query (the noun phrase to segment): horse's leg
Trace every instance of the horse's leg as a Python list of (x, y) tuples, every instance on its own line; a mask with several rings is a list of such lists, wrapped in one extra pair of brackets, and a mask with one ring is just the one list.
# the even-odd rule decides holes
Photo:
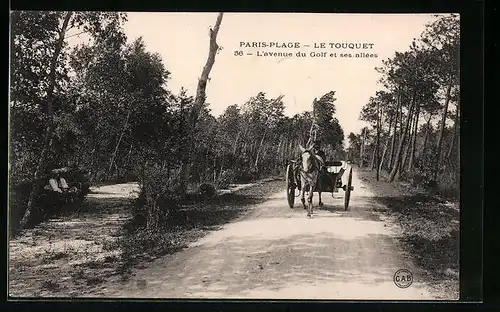
[(318, 193), (319, 203), (318, 202), (319, 207), (323, 206), (322, 200), (321, 197), (321, 192), (322, 186), (321, 175), (318, 174), (317, 178), (316, 179), (316, 183), (315, 187)]
[(306, 209), (305, 200), (305, 183), (304, 179), (301, 179), (301, 189), (300, 191), (301, 201), (303, 205), (303, 208)]
[(308, 194), (308, 212), (307, 216), (311, 217), (313, 212), (313, 201), (312, 203), (313, 197), (314, 185), (310, 185), (310, 190)]

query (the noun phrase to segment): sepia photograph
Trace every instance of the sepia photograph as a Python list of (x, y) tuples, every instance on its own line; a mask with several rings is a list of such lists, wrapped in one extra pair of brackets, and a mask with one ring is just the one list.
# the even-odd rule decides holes
[(174, 12), (56, 11), (10, 11), (9, 59), (8, 210), (8, 298), (12, 300), (57, 298), (136, 299), (382, 300), (459, 300), (460, 285), (460, 15), (455, 13), (417, 14)]

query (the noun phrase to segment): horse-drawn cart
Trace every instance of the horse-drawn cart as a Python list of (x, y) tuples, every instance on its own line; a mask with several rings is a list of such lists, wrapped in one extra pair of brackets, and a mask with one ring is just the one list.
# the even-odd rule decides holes
[[(342, 177), (347, 168), (347, 163), (340, 161), (334, 161), (332, 162), (326, 162), (324, 166), (326, 170), (319, 171), (318, 180), (313, 189), (313, 192), (326, 193), (332, 193), (332, 198), (341, 188), (344, 192), (344, 209), (348, 211), (351, 190), (353, 192), (352, 179), (352, 168), (349, 168), (349, 173), (346, 185), (342, 183)], [(295, 189), (301, 191), (300, 178), (298, 178), (299, 170), (296, 161), (291, 161), (287, 166), (286, 174), (287, 196), (287, 200), (290, 208), (293, 208), (296, 195)], [(309, 191), (309, 186), (307, 186), (305, 191)], [(320, 198), (320, 206), (321, 204), (321, 196)]]

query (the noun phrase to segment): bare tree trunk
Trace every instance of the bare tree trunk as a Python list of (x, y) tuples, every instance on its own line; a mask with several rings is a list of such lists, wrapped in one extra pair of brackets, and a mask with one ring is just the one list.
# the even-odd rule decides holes
[(398, 120), (401, 118), (398, 118), (399, 114), (398, 114), (400, 109), (401, 103), (401, 97), (398, 93), (397, 101), (397, 105), (395, 113), (394, 130), (392, 136), (390, 154), (388, 169), (392, 170), (394, 160), (394, 156), (396, 139)]
[(279, 153), (280, 157), (280, 166), (282, 166), (285, 161), (287, 152), (288, 141), (288, 137), (284, 137), (283, 139), (282, 137), (283, 143), (281, 146), (281, 149)]
[(219, 156), (220, 162), (219, 177), (221, 176), (224, 169), (225, 155), (223, 152), (222, 156)]
[[(214, 28), (210, 30), (209, 52), (208, 57), (200, 78), (198, 81), (197, 90), (194, 104), (190, 112), (188, 119), (188, 133), (187, 152), (188, 156), (192, 153), (192, 137), (197, 121), (205, 103), (206, 97), (206, 87), (211, 70), (215, 62), (215, 57), (219, 50), (219, 46), (216, 41), (223, 15), (222, 12), (218, 14)], [(181, 164), (181, 186), (185, 191), (187, 184), (191, 171), (191, 157), (187, 157)]]
[(237, 150), (237, 144), (239, 140), (241, 133), (241, 131), (238, 131), (238, 133), (236, 137), (235, 141), (233, 145), (233, 151), (232, 149), (233, 154), (235, 154)]
[[(452, 165), (454, 166), (451, 168), (455, 168), (456, 164), (460, 164), (460, 160), (454, 164), (453, 165), (452, 162), (451, 157), (453, 153), (453, 151), (455, 147), (456, 146), (460, 147), (459, 140), (459, 133), (458, 129), (459, 117), (460, 108), (459, 106), (459, 102), (457, 102), (456, 106), (456, 110), (455, 117), (453, 125), (453, 132), (450, 141), (450, 145), (446, 154), (445, 167), (446, 170)], [(455, 141), (457, 141), (456, 145), (455, 145)], [(456, 153), (459, 154), (461, 153)]]
[(247, 143), (245, 140), (242, 147), (242, 152), (244, 153), (249, 152), (248, 150)]
[(379, 152), (380, 144), (381, 118), (382, 118), (380, 110), (380, 105), (379, 102), (377, 106), (378, 110), (377, 129), (376, 148), (376, 180), (379, 181), (380, 167), (380, 159)]
[(409, 111), (409, 116), (410, 120), (407, 134), (405, 134), (405, 141), (407, 141), (405, 145), (403, 159), (401, 163), (400, 169), (400, 173), (405, 170), (409, 154), (411, 147), (413, 136), (413, 132), (415, 116), (413, 113), (413, 111)]
[(451, 156), (453, 150), (455, 146), (455, 142), (458, 135), (458, 129), (457, 125), (459, 124), (459, 104), (457, 101), (456, 108), (456, 112), (454, 121), (453, 132), (449, 148), (447, 155), (447, 160), (449, 160)]
[(395, 178), (398, 173), (400, 168), (403, 149), (403, 145), (405, 140), (405, 136), (408, 130), (413, 107), (414, 106), (415, 98), (415, 90), (411, 101), (408, 117), (407, 115), (407, 117), (403, 133), (402, 134), (403, 136), (400, 141), (398, 145), (398, 147), (396, 151), (395, 162), (393, 167), (390, 173), (389, 182), (393, 182)]
[(430, 122), (432, 118), (432, 114), (431, 112), (428, 119), (426, 122), (426, 130), (424, 136), (424, 140), (421, 152), (420, 151), (420, 155), (423, 155), (426, 151), (427, 146), (428, 138), (430, 131)]
[(267, 130), (267, 128), (266, 128), (263, 135), (258, 148), (257, 149), (256, 153), (256, 157), (254, 165), (257, 169), (259, 160), (259, 155), (260, 155), (264, 140), (266, 136)]
[(40, 180), (46, 164), (47, 153), (48, 154), (52, 147), (53, 116), (52, 107), (54, 99), (54, 91), (56, 83), (56, 75), (57, 61), (61, 52), (69, 22), (72, 16), (73, 12), (67, 12), (64, 19), (62, 27), (59, 32), (59, 37), (55, 47), (55, 50), (51, 60), (49, 76), (49, 83), (46, 100), (46, 123), (47, 123), (44, 136), (44, 145), (35, 170), (34, 177), (33, 186), (29, 195), (28, 200), (27, 207), (23, 216), (20, 222), (20, 228), (23, 229), (30, 219), (34, 205), (36, 195), (39, 191), (40, 185)]
[(131, 111), (132, 110), (128, 110), (128, 111), (124, 125), (121, 132), (117, 143), (114, 151), (111, 158), (110, 163), (107, 174), (109, 180), (111, 173), (112, 167), (115, 161), (116, 156), (122, 140), (124, 134), (128, 126), (129, 119)]
[(399, 95), (400, 99), (399, 112), (400, 117), (399, 119), (400, 121), (399, 136), (401, 138), (403, 134), (403, 109), (401, 95)]
[(217, 179), (217, 175), (216, 170), (217, 169), (216, 164), (216, 159), (214, 156), (213, 167), (213, 183), (216, 183)]
[(289, 155), (289, 138), (287, 135), (285, 138), (285, 142), (283, 146), (282, 157), (283, 163), (288, 159)]
[(133, 143), (131, 143), (129, 149), (128, 153), (127, 154), (125, 162), (124, 162), (126, 170), (125, 174), (126, 178), (126, 182), (129, 182), (130, 166), (130, 160), (132, 152), (133, 147)]
[(372, 157), (370, 163), (370, 169), (372, 172), (375, 168), (376, 152), (376, 142), (375, 142), (372, 144), (373, 148)]
[(191, 111), (190, 118), (190, 125), (194, 128), (200, 113), (205, 103), (206, 97), (205, 91), (210, 72), (215, 62), (215, 57), (219, 49), (219, 46), (216, 41), (223, 15), (222, 12), (218, 14), (214, 28), (210, 30), (209, 54), (205, 65), (198, 83), (196, 95), (193, 107)]
[(97, 145), (98, 144), (94, 143), (94, 146), (92, 150), (88, 159), (90, 160), (89, 167), (89, 177), (90, 183), (92, 183), (94, 174), (95, 173), (94, 166), (95, 160), (96, 162), (94, 155), (96, 151), (97, 147)]
[(450, 73), (449, 81), (447, 87), (444, 106), (442, 114), (441, 124), (438, 141), (437, 152), (437, 156), (436, 154), (437, 159), (435, 164), (434, 173), (434, 180), (437, 180), (437, 177), (441, 160), (441, 154), (443, 139), (444, 131), (446, 124), (446, 120), (449, 102), (450, 102), (450, 96), (453, 78), (453, 77)]
[(388, 137), (384, 144), (383, 152), (382, 153), (380, 162), (378, 170), (383, 170), (383, 165), (385, 161), (388, 149), (388, 143), (389, 139)]
[(383, 165), (385, 161), (388, 149), (389, 142), (391, 138), (391, 130), (394, 117), (391, 117), (389, 121), (388, 131), (386, 141), (385, 139), (384, 147), (379, 166), (379, 170), (381, 170), (383, 169)]
[(360, 153), (360, 159), (359, 166), (361, 169), (364, 165), (364, 147), (365, 139), (364, 141), (365, 133), (365, 129), (363, 128), (361, 132)]
[[(402, 99), (401, 96), (401, 92), (399, 95), (400, 99), (399, 112), (399, 126), (398, 128), (399, 130), (396, 143), (396, 146), (399, 146), (400, 144), (404, 144), (403, 137), (404, 122), (403, 119), (404, 119)], [(399, 157), (401, 157), (402, 154), (401, 153)], [(398, 174), (399, 172), (399, 167), (398, 169)], [(393, 162), (393, 166), (394, 168), (394, 164)], [(392, 167), (391, 170), (392, 172)]]
[(412, 173), (413, 168), (413, 164), (415, 156), (416, 144), (418, 131), (418, 127), (420, 110), (420, 104), (417, 104), (417, 108), (416, 115), (414, 123), (413, 137), (412, 141), (412, 145), (410, 153), (410, 157), (408, 167), (408, 171)]
[(280, 137), (278, 141), (279, 141), (276, 151), (276, 154), (274, 155), (278, 156), (275, 158), (277, 158), (277, 162), (281, 164), (282, 158), (281, 159), (282, 153), (281, 154), (282, 149), (282, 145), (283, 141), (281, 137)]

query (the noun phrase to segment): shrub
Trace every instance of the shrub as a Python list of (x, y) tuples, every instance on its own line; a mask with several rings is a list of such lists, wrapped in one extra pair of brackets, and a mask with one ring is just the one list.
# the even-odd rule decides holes
[(235, 181), (240, 182), (248, 182), (253, 180), (253, 177), (251, 172), (250, 169), (246, 168), (239, 168), (235, 170)]
[(426, 152), (426, 153), (421, 155), (415, 162), (415, 166), (416, 172), (411, 179), (414, 185), (423, 187), (427, 189), (431, 189), (436, 187), (436, 182), (434, 178), (435, 166), (437, 159), (436, 155), (437, 149), (431, 146)]
[(183, 194), (179, 191), (180, 187), (178, 174), (170, 174), (164, 170), (159, 170), (153, 167), (145, 170), (145, 180), (141, 186), (141, 190), (138, 198), (134, 206), (133, 217), (133, 223), (135, 227), (141, 227), (146, 226), (149, 230), (160, 228), (168, 221), (169, 215), (176, 212), (180, 208), (178, 204)]
[(403, 180), (404, 181), (412, 181), (413, 179), (412, 174), (408, 173), (410, 172), (404, 171), (400, 171), (399, 174), (399, 179)]
[(204, 183), (199, 186), (199, 194), (202, 198), (206, 199), (214, 197), (216, 194), (216, 189), (212, 184), (206, 183)]
[(460, 173), (457, 171), (447, 171), (439, 176), (437, 183), (438, 191), (441, 196), (448, 198), (458, 198), (460, 193)]
[(235, 181), (236, 175), (235, 171), (231, 169), (226, 169), (221, 173), (217, 180), (217, 187), (220, 188), (225, 188), (229, 187), (229, 185)]

